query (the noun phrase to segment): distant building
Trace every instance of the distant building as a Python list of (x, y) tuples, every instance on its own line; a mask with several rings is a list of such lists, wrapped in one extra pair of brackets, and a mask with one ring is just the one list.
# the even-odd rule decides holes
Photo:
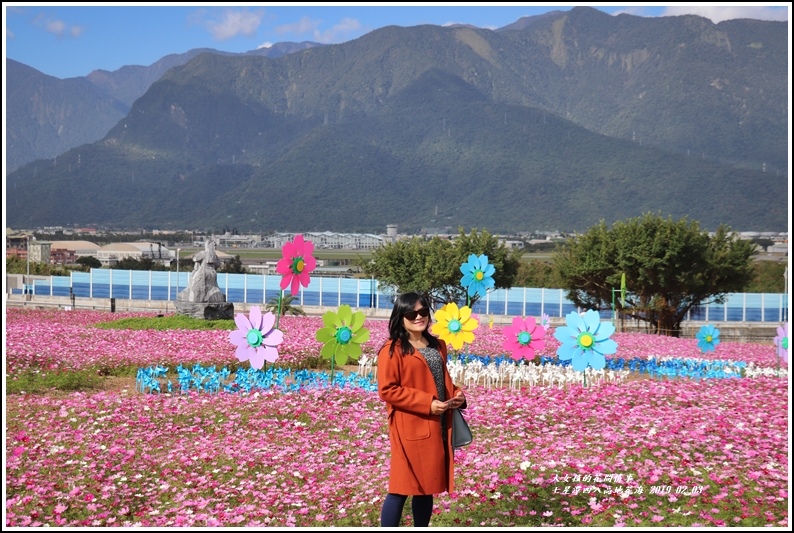
[(316, 249), (332, 249), (359, 250), (376, 249), (383, 245), (384, 239), (381, 235), (350, 233), (318, 232), (304, 232), (302, 233), (275, 233), (267, 236), (262, 239), (262, 245), (266, 247), (277, 248), (281, 248), (288, 242), (293, 241), (296, 235), (302, 234), (305, 240), (311, 240)]
[(31, 233), (18, 232), (6, 227), (6, 257), (11, 257), (16, 256), (26, 260), (28, 256), (28, 245), (30, 242), (35, 240)]
[(97, 258), (100, 246), (92, 242), (88, 241), (77, 240), (75, 241), (52, 241), (51, 245), (50, 262), (57, 264), (74, 264), (80, 257), (93, 257)]

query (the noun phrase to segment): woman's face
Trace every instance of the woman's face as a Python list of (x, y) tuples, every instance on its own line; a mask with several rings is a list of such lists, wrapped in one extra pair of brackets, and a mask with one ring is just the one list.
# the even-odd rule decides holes
[[(417, 313), (408, 313), (403, 316), (403, 324), (409, 335), (420, 333), (427, 329), (430, 318), (429, 315), (429, 309), (423, 306), (421, 301), (417, 301), (413, 309)], [(419, 314), (420, 310), (425, 316)]]

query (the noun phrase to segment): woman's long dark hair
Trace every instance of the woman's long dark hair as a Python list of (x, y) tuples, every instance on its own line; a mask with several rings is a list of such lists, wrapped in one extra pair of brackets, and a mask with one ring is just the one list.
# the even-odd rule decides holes
[[(417, 302), (421, 303), (423, 307), (430, 309), (429, 303), (425, 297), (418, 293), (414, 292), (410, 292), (399, 295), (396, 299), (389, 321), (389, 336), (391, 343), (389, 351), (389, 356), (393, 355), (395, 346), (398, 341), (404, 354), (414, 354), (414, 349), (409, 340), (408, 333), (404, 326), (403, 320), (405, 313), (413, 310)], [(438, 349), (439, 345), (438, 339), (429, 332), (430, 325), (432, 321), (432, 317), (428, 314), (428, 321), (426, 329), (422, 333), (423, 337), (427, 340), (428, 346), (433, 348)]]

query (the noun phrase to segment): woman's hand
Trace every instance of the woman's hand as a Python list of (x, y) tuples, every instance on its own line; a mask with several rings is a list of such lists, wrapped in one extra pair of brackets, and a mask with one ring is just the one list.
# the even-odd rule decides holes
[(465, 402), (465, 397), (462, 391), (458, 391), (457, 395), (455, 396), (447, 402), (449, 408), (453, 409), (460, 408)]
[(449, 402), (443, 402), (433, 399), (431, 405), (431, 415), (440, 415), (444, 413), (449, 407)]

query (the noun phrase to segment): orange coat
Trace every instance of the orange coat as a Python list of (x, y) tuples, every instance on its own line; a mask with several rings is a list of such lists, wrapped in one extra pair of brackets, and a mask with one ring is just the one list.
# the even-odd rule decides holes
[[(449, 410), (445, 413), (447, 440), (446, 449), (442, 441), (440, 416), (430, 414), (431, 401), (439, 399), (432, 373), (425, 359), (417, 349), (410, 355), (403, 355), (398, 342), (391, 357), (389, 357), (390, 340), (378, 352), (377, 368), (378, 390), (380, 398), (387, 403), (389, 435), (391, 444), (391, 457), (390, 476), (388, 492), (403, 495), (433, 495), (454, 490), (454, 471), (452, 443), (452, 414)], [(445, 342), (439, 339), (439, 349), (443, 362), (446, 399), (452, 398), (460, 389), (454, 385), (446, 368), (447, 350)]]

